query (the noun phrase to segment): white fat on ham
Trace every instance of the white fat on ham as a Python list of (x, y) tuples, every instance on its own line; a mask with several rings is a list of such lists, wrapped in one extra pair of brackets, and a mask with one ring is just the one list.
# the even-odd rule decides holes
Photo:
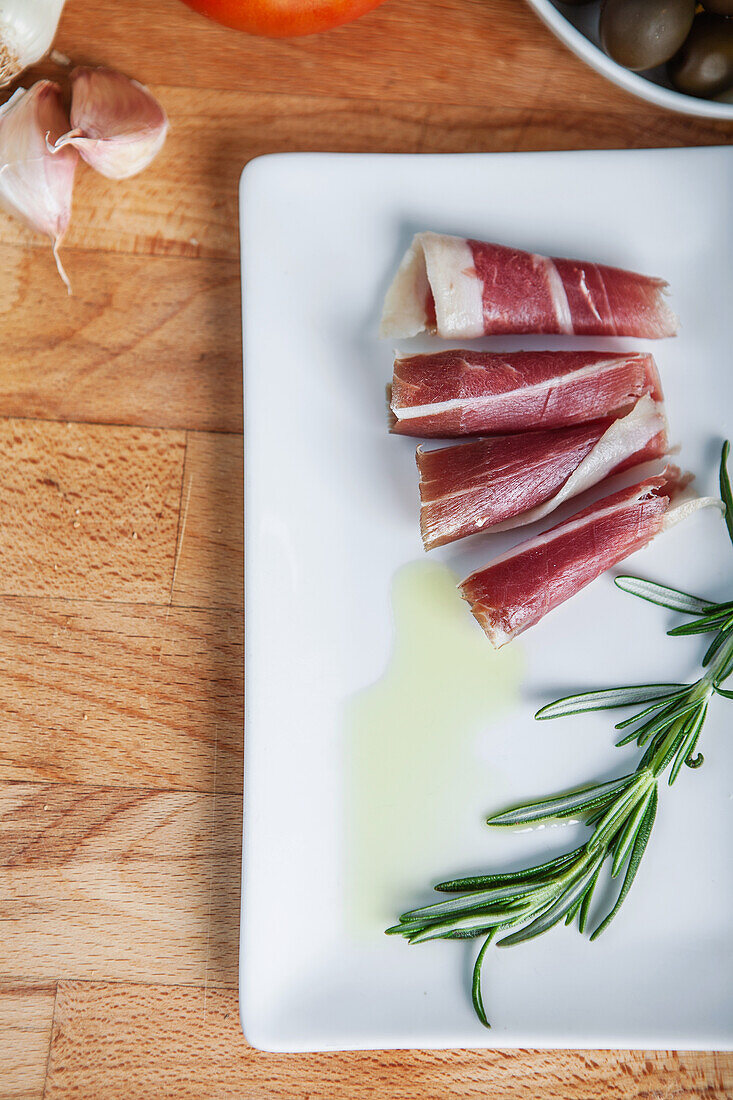
[(699, 497), (690, 489), (686, 489), (673, 500), (664, 516), (662, 524), (662, 532), (674, 527), (678, 523), (685, 520), (695, 512), (701, 509), (711, 507), (717, 508), (723, 514), (726, 510), (725, 505), (721, 499), (716, 497)]
[[(398, 421), (424, 418), (458, 410), (473, 409), (501, 410), (517, 400), (525, 401), (537, 394), (547, 393), (546, 404), (558, 392), (562, 393), (563, 388), (585, 383), (587, 379), (602, 375), (605, 369), (619, 361), (615, 356), (562, 375), (505, 392), (474, 396), (464, 396), (430, 404), (406, 406), (391, 405), (391, 410)], [(395, 349), (395, 370), (400, 358), (410, 358), (410, 354), (404, 354)], [(506, 366), (511, 369), (511, 363), (507, 359)], [(656, 377), (656, 365), (654, 367)]]
[[(666, 531), (699, 510), (708, 507), (715, 507), (725, 513), (725, 504), (717, 497), (699, 497), (689, 485), (693, 475), (687, 474), (683, 487), (671, 490), (671, 499), (662, 521), (661, 532)], [(645, 500), (655, 490), (650, 490), (648, 486), (642, 486), (635, 496), (605, 508), (600, 509), (587, 516), (576, 519), (571, 518), (562, 525), (562, 534), (568, 534), (581, 529), (589, 523)], [(557, 527), (553, 527), (546, 532), (522, 542), (491, 561), (490, 565), (493, 566), (518, 556), (530, 549), (535, 549), (553, 540), (557, 535)], [(501, 524), (491, 529), (496, 532), (501, 529)], [(641, 471), (642, 467), (632, 469), (632, 475), (636, 470)], [(476, 573), (484, 571), (482, 566)], [(467, 582), (458, 585), (459, 589)]]
[[(536, 254), (532, 254), (532, 258), (536, 267), (543, 270), (559, 329), (562, 334), (573, 335), (574, 331), (570, 308), (565, 288), (555, 263), (553, 259)], [(598, 316), (597, 309), (593, 311)]]
[[(578, 519), (571, 518), (564, 523), (554, 526), (545, 532), (521, 542), (501, 555), (491, 560), (488, 567), (493, 567), (541, 547), (553, 541), (560, 533), (564, 536), (580, 530), (589, 524), (621, 510), (645, 499), (648, 491), (645, 487), (632, 497), (624, 501), (622, 506), (617, 503), (606, 508), (600, 509), (589, 516), (583, 516)], [(482, 573), (486, 567), (482, 566), (457, 586), (459, 590), (476, 575)], [(561, 527), (562, 531), (557, 530)]]
[(383, 309), (380, 332), (382, 336), (396, 336), (402, 338), (409, 338), (426, 330), (428, 320), (425, 307), (430, 291), (424, 253), (420, 239), (420, 235), (416, 235), (404, 256), (386, 296)]
[[(657, 491), (653, 486), (642, 485), (634, 495), (620, 502), (564, 523), (559, 530), (555, 528), (520, 544), (490, 563), (491, 567), (511, 560), (552, 541), (560, 534), (564, 537), (582, 529), (586, 525), (642, 502)], [(667, 467), (662, 476), (668, 473), (676, 474), (676, 480), (667, 489), (670, 500), (659, 530), (663, 532), (702, 508), (713, 507), (725, 512), (724, 502), (715, 497), (699, 497), (688, 487), (693, 475), (682, 475), (673, 467)], [(501, 623), (477, 613), (480, 624), (496, 648), (500, 648), (533, 623), (519, 624), (515, 630), (505, 630)], [(465, 597), (464, 587), (477, 574), (472, 574), (459, 588)], [(639, 549), (653, 540), (649, 538)], [(618, 560), (624, 560), (628, 553)]]
[[(471, 338), (484, 335), (482, 284), (476, 273), (471, 249), (466, 239), (423, 231), (415, 236), (386, 295), (381, 324), (381, 335), (386, 337), (409, 338), (429, 329), (444, 338)], [(431, 293), (434, 300), (436, 323), (432, 326), (426, 308)]]
[(663, 402), (655, 402), (647, 395), (639, 400), (630, 413), (612, 423), (605, 433), (556, 494), (540, 505), (490, 528), (491, 533), (512, 529), (538, 521), (556, 509), (566, 501), (603, 481), (615, 468), (631, 455), (641, 450), (658, 434), (667, 430), (667, 423)]

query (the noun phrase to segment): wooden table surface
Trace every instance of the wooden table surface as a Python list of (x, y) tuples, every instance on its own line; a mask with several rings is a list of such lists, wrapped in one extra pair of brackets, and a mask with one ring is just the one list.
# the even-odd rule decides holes
[(165, 150), (147, 173), (122, 185), (79, 171), (73, 225), (63, 252), (75, 293), (67, 299), (45, 243), (0, 215), (0, 585), (2, 645), (0, 656), (0, 1098), (14, 1098), (362, 1098), (708, 1098), (733, 1096), (733, 1056), (713, 1054), (598, 1052), (415, 1052), (274, 1056), (250, 1049), (240, 1034), (236, 997), (242, 766), (242, 399), (236, 190), (239, 172), (249, 157), (278, 150), (463, 151), (712, 144), (733, 141), (733, 126), (675, 116), (637, 102), (576, 61), (518, 0), (391, 0), (359, 22), (320, 37), (293, 41), (259, 41), (212, 25), (174, 0), (68, 0), (56, 46), (76, 62), (112, 64), (151, 85), (169, 112), (173, 128)]

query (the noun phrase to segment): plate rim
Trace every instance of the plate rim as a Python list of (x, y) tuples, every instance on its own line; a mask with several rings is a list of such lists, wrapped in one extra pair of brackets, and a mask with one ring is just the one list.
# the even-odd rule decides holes
[[(239, 184), (240, 254), (244, 386), (243, 391), (243, 427), (245, 462), (244, 491), (244, 508), (245, 608), (246, 604), (248, 550), (250, 539), (247, 520), (248, 448), (246, 365), (247, 323), (244, 305), (246, 282), (244, 256), (244, 229), (246, 222), (243, 206), (247, 190), (274, 161), (305, 160), (336, 161), (364, 159), (381, 161), (396, 160), (445, 160), (474, 159), (561, 157), (565, 159), (584, 157), (621, 157), (653, 154), (661, 159), (666, 155), (694, 154), (702, 156), (722, 153), (733, 156), (733, 145), (711, 145), (667, 148), (579, 150), (540, 150), (493, 152), (425, 153), (331, 152), (302, 152), (292, 151), (262, 154), (249, 160), (241, 172)], [(243, 990), (246, 856), (248, 831), (246, 827), (248, 738), (246, 705), (248, 636), (244, 611), (245, 631), (244, 657), (245, 673), (243, 820), (238, 966), (238, 1006), (240, 1022), (245, 1038), (255, 1049), (273, 1053), (295, 1053), (388, 1050), (513, 1050), (527, 1047), (526, 1041), (502, 1041), (500, 1033), (488, 1033), (486, 1042), (474, 1040), (469, 1044), (435, 1042), (418, 1046), (397, 1042), (391, 1044), (357, 1040), (349, 1042), (296, 1043), (279, 1041), (252, 1024)], [(532, 1050), (618, 1050), (668, 1050), (670, 1045), (654, 1038), (640, 1039), (632, 1042), (625, 1036), (617, 1041), (600, 1042), (573, 1037), (572, 1047), (559, 1046), (556, 1041), (532, 1042)], [(712, 1047), (702, 1042), (688, 1042), (677, 1050), (733, 1052), (733, 1033), (729, 1042)]]

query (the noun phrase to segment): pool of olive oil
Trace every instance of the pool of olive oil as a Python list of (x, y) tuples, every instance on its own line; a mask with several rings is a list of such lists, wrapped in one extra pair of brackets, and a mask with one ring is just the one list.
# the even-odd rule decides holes
[(521, 674), (521, 656), (514, 644), (496, 652), (474, 620), (456, 587), (457, 578), (446, 565), (423, 560), (405, 565), (395, 575), (392, 588), (393, 644), (388, 666), (380, 679), (352, 698), (347, 707), (347, 861), (348, 900), (353, 925), (365, 931), (391, 923), (402, 904), (412, 901), (405, 893), (420, 883), (424, 890), (455, 857), (458, 835), (454, 826), (468, 805), (482, 806), (468, 825), (481, 830), (481, 814), (497, 799), (496, 780), (489, 760), (483, 758), (478, 746), (481, 734), (516, 701)]

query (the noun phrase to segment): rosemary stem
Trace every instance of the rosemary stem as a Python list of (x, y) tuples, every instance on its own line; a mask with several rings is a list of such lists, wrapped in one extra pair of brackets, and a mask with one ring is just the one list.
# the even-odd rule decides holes
[[(509, 932), (498, 945), (518, 944), (542, 934), (565, 918), (567, 924), (577, 916), (580, 932), (584, 930), (596, 881), (606, 860), (611, 860), (611, 877), (616, 878), (625, 869), (615, 903), (591, 935), (595, 940), (616, 916), (634, 881), (653, 829), (657, 811), (659, 777), (668, 770), (670, 787), (684, 765), (695, 769), (704, 762), (701, 752), (693, 757), (713, 693), (733, 700), (733, 691), (720, 687), (733, 673), (733, 601), (717, 603), (635, 577), (618, 577), (617, 586), (650, 602), (697, 618), (670, 632), (676, 636), (713, 635), (702, 662), (702, 675), (694, 684), (659, 683), (600, 689), (558, 699), (537, 711), (538, 720), (602, 709), (644, 707), (639, 712), (617, 724), (616, 729), (633, 728), (618, 744), (634, 740), (645, 749), (634, 773), (519, 805), (488, 818), (487, 823), (498, 827), (581, 815), (592, 830), (585, 843), (567, 854), (519, 871), (452, 879), (435, 887), (454, 896), (449, 900), (403, 913), (398, 924), (386, 930), (415, 943), (438, 938), (486, 937), (475, 964), (472, 985), (473, 1004), (480, 1021), (488, 1026), (481, 994), (481, 967), (489, 945), (501, 930)], [(723, 445), (719, 475), (728, 531), (733, 542), (733, 491), (727, 469), (730, 444)]]
[(612, 836), (616, 833), (636, 807), (641, 798), (645, 797), (654, 781), (652, 770), (641, 772), (619, 801), (614, 804), (599, 821), (593, 835), (587, 844), (590, 851), (607, 845)]
[(730, 674), (733, 669), (733, 634), (731, 634), (723, 644), (713, 658), (703, 678), (710, 686), (711, 692), (713, 686), (723, 682)]

